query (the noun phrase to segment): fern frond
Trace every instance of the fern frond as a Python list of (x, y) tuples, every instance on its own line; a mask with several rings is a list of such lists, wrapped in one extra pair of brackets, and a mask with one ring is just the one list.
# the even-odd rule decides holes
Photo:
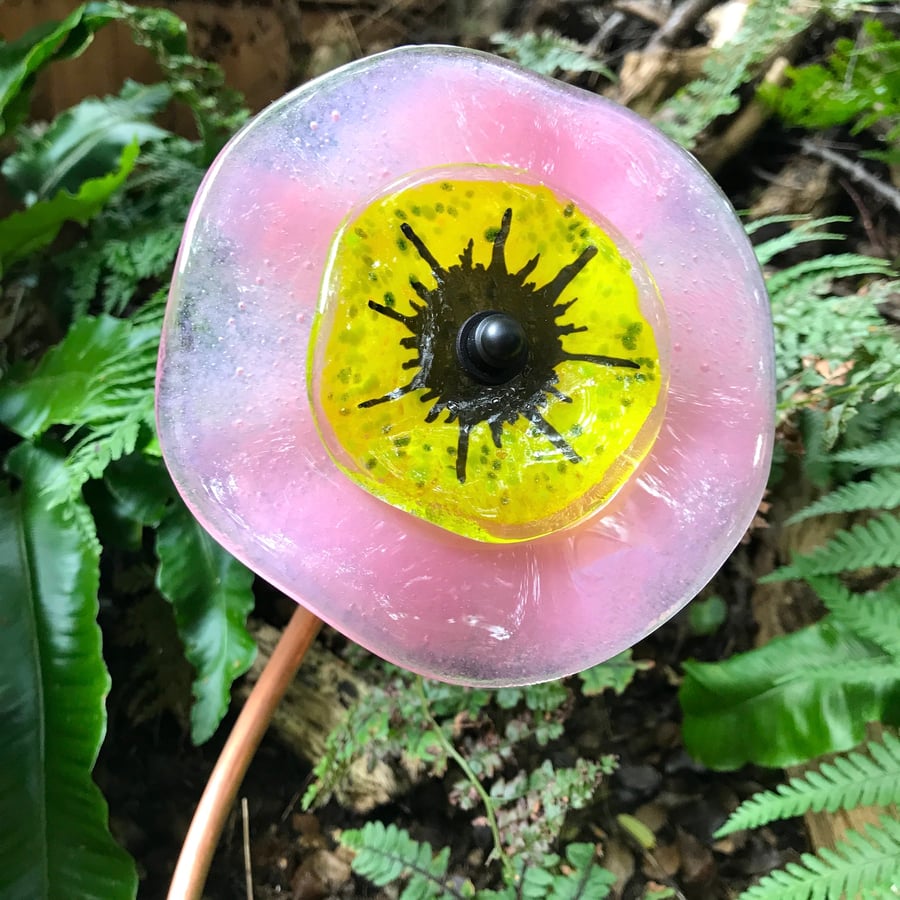
[(720, 116), (732, 114), (739, 106), (738, 91), (741, 86), (755, 77), (757, 69), (770, 53), (773, 46), (780, 46), (805, 28), (817, 10), (817, 5), (786, 4), (781, 0), (758, 0), (749, 6), (738, 34), (728, 43), (712, 53), (704, 65), (702, 77), (689, 84), (663, 105), (657, 124), (673, 139), (690, 149), (695, 145), (698, 135)]
[[(804, 214), (777, 214), (766, 216), (746, 222), (744, 226), (746, 233), (751, 236), (761, 229), (771, 225), (784, 224), (791, 224), (802, 223), (806, 221), (811, 221), (811, 217)], [(851, 217), (830, 217), (843, 222), (852, 221)], [(747, 210), (740, 210), (739, 215), (745, 215)], [(815, 220), (821, 222), (827, 220)]]
[(164, 222), (158, 225), (147, 226), (143, 231), (128, 234), (127, 238), (105, 242), (99, 255), (101, 268), (105, 270), (102, 282), (102, 307), (106, 312), (121, 313), (133, 300), (141, 283), (149, 279), (160, 278), (170, 273), (182, 236), (181, 224)]
[(886, 816), (880, 819), (880, 827), (868, 825), (864, 833), (850, 831), (834, 850), (823, 848), (817, 855), (803, 854), (800, 864), (790, 863), (782, 870), (776, 871), (765, 877), (755, 886), (742, 893), (737, 900), (840, 900), (845, 897), (855, 898), (865, 891), (867, 896), (872, 896), (872, 891), (877, 891), (876, 896), (891, 896), (889, 891), (900, 879), (900, 823)]
[(196, 162), (197, 147), (182, 139), (168, 137), (148, 144), (140, 165), (126, 184), (126, 189), (113, 200), (93, 222), (90, 231), (73, 248), (58, 255), (55, 262), (75, 319), (97, 309), (118, 314), (140, 302), (150, 284), (168, 282), (183, 230), (184, 221), (203, 172)]
[[(821, 411), (825, 418), (826, 447), (831, 447), (863, 410), (869, 410), (869, 421), (879, 418), (884, 422), (890, 418), (890, 410), (900, 397), (900, 346), (895, 329), (888, 325), (878, 309), (878, 304), (900, 288), (898, 280), (866, 281), (855, 295), (835, 294), (831, 286), (835, 272), (808, 270), (795, 280), (782, 281), (777, 293), (772, 293), (772, 310), (776, 341), (776, 376), (778, 381), (779, 409), (782, 415), (810, 406)], [(851, 259), (845, 272), (866, 269), (865, 258)], [(881, 408), (880, 416), (871, 414), (876, 403)], [(885, 437), (892, 436), (892, 430), (876, 429), (875, 434), (882, 430)]]
[[(87, 481), (101, 477), (109, 464), (135, 451), (141, 436), (154, 431), (154, 383), (157, 355), (155, 330), (153, 330), (146, 345), (113, 356), (92, 381), (85, 392), (87, 407), (92, 413), (85, 418), (86, 433), (75, 443), (60, 472), (60, 479), (45, 486), (50, 506), (65, 502), (78, 493)], [(154, 326), (144, 324), (137, 327), (150, 331)]]
[(807, 580), (835, 618), (855, 632), (858, 636), (875, 644), (896, 659), (900, 661), (900, 578), (896, 578), (877, 591), (861, 594), (854, 593), (835, 577), (814, 577)]
[(159, 289), (139, 308), (132, 313), (129, 319), (133, 327), (147, 326), (160, 333), (166, 312), (168, 296), (168, 285)]
[(609, 894), (616, 882), (616, 876), (596, 864), (596, 847), (585, 842), (567, 845), (565, 852), (571, 871), (564, 876), (556, 876), (548, 900), (602, 900)]
[(872, 742), (865, 749), (866, 753), (854, 752), (836, 757), (833, 761), (823, 763), (817, 771), (811, 771), (800, 777), (791, 779), (788, 784), (779, 785), (775, 791), (767, 791), (755, 795), (740, 805), (716, 834), (717, 838), (744, 829), (756, 828), (773, 821), (802, 815), (809, 811), (818, 812), (824, 810), (828, 812), (860, 806), (880, 805), (885, 806), (900, 801), (900, 740), (886, 732), (881, 743)]
[(522, 35), (517, 35), (504, 31), (491, 35), (491, 42), (498, 47), (498, 52), (514, 59), (521, 65), (543, 75), (554, 76), (561, 72), (576, 74), (587, 72), (596, 72), (611, 80), (615, 81), (615, 74), (604, 64), (593, 58), (593, 53), (590, 48), (575, 41), (564, 37), (551, 29), (545, 29), (539, 34), (528, 32)]
[(142, 428), (152, 429), (154, 422), (154, 406), (152, 392), (143, 391), (136, 404), (131, 405), (124, 416), (93, 427), (85, 437), (77, 443), (66, 459), (58, 480), (48, 482), (45, 486), (48, 504), (51, 508), (74, 498), (87, 481), (101, 477), (111, 463), (135, 451)]
[(833, 281), (838, 278), (872, 275), (888, 276), (893, 272), (890, 263), (885, 260), (853, 253), (831, 254), (802, 262), (769, 276), (766, 283), (774, 303), (782, 295), (805, 289), (823, 279)]
[(429, 843), (414, 841), (407, 831), (376, 821), (369, 821), (362, 829), (345, 831), (341, 836), (341, 843), (356, 852), (352, 865), (353, 870), (381, 888), (399, 879), (410, 879), (399, 900), (443, 900), (447, 898), (462, 900), (473, 893), (463, 893), (448, 882), (447, 871), (450, 851), (447, 847), (435, 855)]
[(876, 472), (869, 481), (848, 483), (829, 493), (789, 518), (787, 524), (793, 524), (819, 515), (854, 512), (868, 509), (881, 510), (889, 510), (900, 507), (900, 469)]
[(782, 567), (760, 580), (767, 582), (847, 572), (871, 566), (889, 567), (900, 565), (900, 518), (890, 512), (849, 529), (838, 531), (830, 541), (807, 554), (795, 556), (790, 565)]
[(851, 463), (866, 468), (874, 468), (900, 465), (900, 434), (885, 440), (871, 443), (866, 446), (838, 452), (834, 456), (835, 461)]
[(825, 240), (845, 240), (845, 235), (824, 230), (828, 225), (851, 222), (850, 218), (842, 216), (835, 216), (812, 219), (808, 217), (791, 215), (767, 216), (746, 224), (745, 231), (751, 236), (759, 230), (770, 225), (791, 223), (795, 226), (782, 234), (758, 244), (753, 250), (761, 267), (771, 261), (775, 256), (809, 242)]

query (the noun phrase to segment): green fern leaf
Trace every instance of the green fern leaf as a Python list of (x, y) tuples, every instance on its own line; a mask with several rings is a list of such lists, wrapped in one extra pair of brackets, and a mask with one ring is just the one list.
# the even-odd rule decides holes
[(864, 524), (855, 525), (849, 530), (841, 530), (824, 545), (807, 554), (795, 556), (791, 564), (783, 567), (761, 579), (762, 583), (846, 572), (872, 566), (888, 567), (900, 565), (900, 518), (888, 512)]
[(545, 29), (539, 35), (531, 31), (520, 36), (505, 31), (491, 35), (491, 42), (498, 47), (498, 52), (514, 59), (520, 64), (540, 74), (552, 77), (562, 73), (578, 74), (589, 71), (598, 73), (615, 82), (615, 74), (604, 64), (593, 58), (593, 51), (588, 47), (565, 37), (550, 29)]
[(160, 330), (160, 321), (141, 320), (137, 322), (101, 316), (96, 318), (84, 318), (75, 323), (61, 343), (47, 352), (33, 372), (20, 380), (10, 379), (0, 387), (0, 420), (23, 437), (34, 438), (54, 425), (88, 426), (110, 421), (121, 416), (134, 396), (123, 396), (121, 392), (126, 387), (152, 391), (155, 372), (155, 356)]
[(734, 112), (740, 106), (737, 94), (740, 87), (755, 76), (756, 70), (771, 52), (772, 46), (781, 46), (805, 28), (818, 9), (817, 5), (804, 6), (785, 3), (781, 0), (757, 0), (748, 7), (741, 29), (734, 39), (714, 52), (704, 64), (702, 77), (692, 82), (680, 91), (662, 107), (657, 123), (670, 137), (689, 149), (693, 147), (699, 134), (717, 118)]
[(860, 806), (887, 805), (900, 801), (900, 740), (886, 732), (881, 743), (871, 743), (865, 748), (868, 755), (858, 752), (852, 752), (821, 764), (819, 771), (812, 771), (779, 786), (776, 790), (759, 793), (742, 803), (725, 824), (716, 834), (717, 838), (744, 829), (755, 828), (773, 821), (802, 815), (809, 811), (818, 812), (824, 810), (828, 812)]
[(786, 867), (767, 876), (757, 885), (742, 893), (737, 900), (841, 900), (845, 897), (856, 897), (862, 892), (878, 891), (877, 896), (891, 896), (888, 892), (900, 879), (900, 823), (882, 816), (879, 827), (868, 825), (864, 834), (852, 830), (833, 850), (823, 849), (816, 855), (803, 854), (800, 864), (790, 863)]
[(111, 463), (134, 452), (143, 429), (152, 429), (154, 408), (151, 395), (149, 399), (145, 397), (122, 419), (96, 427), (82, 440), (75, 447), (69, 455), (56, 480), (49, 482), (45, 487), (48, 505), (52, 507), (66, 502), (76, 495), (87, 481), (101, 477)]
[(482, 890), (477, 893), (477, 900), (602, 900), (608, 896), (617, 879), (611, 872), (597, 865), (597, 847), (588, 843), (572, 843), (565, 847), (566, 863), (563, 873), (557, 873), (561, 859), (555, 855), (548, 856), (546, 866), (522, 866), (520, 856), (513, 861), (517, 875), (516, 881), (499, 891)]
[(878, 590), (863, 594), (855, 594), (836, 577), (814, 577), (807, 580), (825, 604), (835, 619), (849, 628), (859, 636), (877, 645), (896, 659), (900, 660), (900, 578), (896, 578)]
[(825, 129), (837, 125), (852, 125), (853, 134), (881, 122), (885, 145), (892, 146), (900, 129), (900, 103), (897, 98), (895, 73), (900, 65), (900, 41), (890, 29), (874, 17), (863, 23), (855, 44), (847, 38), (836, 40), (833, 52), (825, 65), (809, 65), (799, 69), (789, 68), (787, 74), (791, 82), (788, 86), (765, 85), (761, 92), (766, 100), (787, 123), (815, 130)]
[(829, 493), (790, 518), (787, 524), (792, 524), (819, 515), (854, 512), (868, 509), (889, 510), (900, 507), (900, 469), (877, 472), (869, 481), (849, 483)]
[(435, 854), (428, 843), (414, 841), (407, 831), (373, 820), (359, 830), (347, 830), (341, 836), (341, 843), (356, 852), (351, 866), (354, 871), (381, 888), (400, 879), (410, 879), (399, 900), (443, 900), (448, 897), (457, 900), (473, 896), (473, 892), (467, 889), (465, 894), (449, 883), (447, 873), (449, 858), (449, 847)]
[(102, 476), (108, 464), (134, 451), (142, 439), (146, 442), (153, 433), (154, 383), (163, 304), (154, 300), (129, 321), (105, 316), (84, 318), (76, 322), (62, 342), (47, 352), (33, 372), (18, 380), (10, 379), (0, 387), (0, 421), (24, 437), (37, 437), (56, 424), (72, 426), (66, 439), (74, 442), (64, 466), (44, 488), (51, 507), (63, 503), (77, 495), (85, 481)]
[(118, 315), (144, 296), (149, 285), (167, 281), (173, 264), (189, 208), (204, 171), (197, 163), (198, 149), (195, 143), (169, 135), (143, 145), (140, 165), (130, 176), (124, 187), (93, 221), (90, 229), (76, 245), (57, 256), (54, 262), (75, 320), (98, 307)]
[(871, 275), (889, 276), (892, 272), (890, 264), (884, 260), (852, 253), (846, 254), (831, 254), (802, 262), (769, 276), (766, 283), (773, 302), (778, 302), (779, 296), (807, 289), (821, 279), (832, 281), (838, 278)]
[(897, 466), (900, 459), (900, 434), (885, 440), (871, 443), (866, 446), (842, 451), (835, 454), (834, 459), (839, 462), (852, 463), (867, 468), (875, 468), (889, 466)]
[(577, 674), (582, 683), (582, 693), (586, 696), (592, 696), (603, 693), (606, 689), (612, 689), (616, 695), (621, 695), (632, 681), (638, 671), (646, 670), (652, 666), (652, 661), (633, 661), (632, 656), (632, 651), (629, 649), (608, 660)]
[(783, 234), (760, 243), (754, 249), (759, 264), (763, 266), (770, 262), (777, 255), (809, 242), (828, 240), (845, 240), (845, 235), (824, 230), (827, 226), (838, 223), (845, 223), (853, 221), (847, 217), (835, 216), (813, 219), (792, 215), (766, 217), (746, 224), (745, 231), (751, 236), (762, 228), (777, 224), (790, 224), (794, 226)]
[[(779, 386), (779, 406), (786, 411), (798, 403), (814, 403), (828, 410), (828, 446), (833, 445), (843, 424), (851, 418), (864, 399), (876, 399), (900, 386), (900, 344), (878, 311), (878, 304), (900, 287), (896, 281), (868, 281), (865, 290), (851, 295), (831, 293), (832, 285), (838, 276), (882, 275), (884, 271), (884, 262), (850, 254), (817, 259), (791, 267), (770, 277), (767, 282), (771, 298), (776, 344), (776, 375)], [(839, 383), (810, 363), (820, 358), (838, 365), (850, 362), (853, 366)]]
[(575, 843), (567, 846), (565, 851), (570, 870), (565, 877), (555, 877), (548, 900), (603, 900), (609, 893), (616, 882), (616, 876), (597, 865), (596, 846), (586, 843)]
[(133, 299), (141, 282), (167, 274), (173, 264), (181, 239), (183, 228), (169, 223), (163, 224), (139, 234), (131, 234), (127, 239), (107, 248), (107, 273), (103, 280), (103, 310), (119, 313), (124, 310)]

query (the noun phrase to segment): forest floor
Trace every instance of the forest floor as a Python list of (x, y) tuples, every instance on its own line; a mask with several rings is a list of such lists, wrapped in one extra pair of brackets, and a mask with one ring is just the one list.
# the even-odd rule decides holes
[[(548, 746), (531, 748), (534, 768), (546, 757), (558, 767), (612, 753), (619, 762), (615, 773), (603, 781), (590, 807), (571, 814), (566, 833), (599, 841), (603, 848), (602, 864), (617, 875), (615, 900), (642, 900), (660, 886), (669, 886), (685, 900), (724, 900), (735, 897), (758, 876), (798, 858), (809, 846), (802, 819), (716, 840), (712, 837), (741, 799), (778, 783), (780, 772), (749, 767), (736, 772), (713, 773), (691, 759), (682, 745), (677, 694), (682, 659), (716, 660), (752, 647), (758, 628), (752, 608), (755, 539), (739, 549), (703, 595), (723, 598), (728, 616), (712, 635), (698, 636), (688, 608), (636, 647), (633, 657), (648, 664), (623, 694), (580, 699), (569, 715), (565, 735)], [(239, 793), (247, 802), (248, 844), (256, 900), (286, 896), (299, 900), (397, 897), (390, 889), (379, 891), (351, 875), (348, 858), (335, 841), (340, 828), (357, 828), (372, 818), (409, 829), (415, 838), (452, 849), (453, 870), (482, 883), (491, 834), (449, 801), (458, 772), (451, 769), (444, 779), (422, 778), (401, 794), (361, 815), (332, 801), (314, 812), (304, 812), (299, 801), (312, 778), (311, 763), (300, 758), (287, 739), (274, 728), (263, 742)], [(115, 687), (110, 699), (110, 728), (96, 776), (110, 803), (113, 830), (139, 862), (142, 878), (141, 897), (163, 898), (184, 833), (234, 715), (206, 746), (193, 747), (181, 723), (169, 713), (134, 724), (132, 648), (112, 646), (106, 651)], [(236, 806), (226, 827), (205, 894), (212, 900), (243, 900), (246, 896), (242, 809)], [(626, 813), (647, 827), (654, 837), (650, 848), (621, 823)], [(285, 623), (289, 607), (277, 596), (264, 605), (268, 620)], [(342, 653), (345, 641), (328, 629), (318, 639), (325, 652)]]

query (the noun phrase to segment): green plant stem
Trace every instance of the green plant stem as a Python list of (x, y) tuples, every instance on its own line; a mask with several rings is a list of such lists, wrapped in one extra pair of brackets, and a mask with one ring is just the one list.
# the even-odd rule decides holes
[(502, 866), (505, 880), (508, 885), (515, 885), (517, 877), (515, 871), (507, 855), (503, 852), (499, 828), (491, 799), (481, 782), (465, 759), (446, 736), (442, 728), (433, 715), (425, 692), (424, 681), (420, 675), (417, 679), (417, 687), (424, 713), (438, 740), (445, 751), (459, 766), (481, 799), (484, 806), (494, 845), (494, 852)]

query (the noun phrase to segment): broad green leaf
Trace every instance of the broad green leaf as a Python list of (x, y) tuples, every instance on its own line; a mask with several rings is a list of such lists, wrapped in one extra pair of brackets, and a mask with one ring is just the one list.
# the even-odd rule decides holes
[[(151, 321), (136, 326), (128, 320), (100, 316), (82, 318), (74, 324), (62, 342), (47, 352), (31, 374), (19, 380), (13, 378), (0, 385), (0, 421), (21, 436), (31, 438), (41, 434), (52, 425), (84, 426), (107, 421), (131, 409), (144, 394), (152, 391), (155, 359), (159, 327)], [(116, 384), (117, 391), (109, 391), (111, 384)]]
[(622, 829), (646, 851), (653, 851), (656, 847), (656, 837), (652, 829), (635, 817), (629, 814), (622, 813), (616, 816), (616, 822)]
[(606, 661), (581, 672), (577, 674), (582, 682), (582, 693), (588, 696), (597, 695), (608, 689), (612, 689), (615, 694), (622, 694), (631, 682), (638, 671), (646, 670), (652, 667), (652, 661), (632, 661), (632, 651), (629, 649)]
[[(117, 548), (133, 552), (140, 551), (144, 543), (146, 526), (156, 527), (177, 495), (166, 468), (159, 459), (136, 452), (108, 464), (101, 478), (79, 486), (79, 478), (71, 471), (72, 453), (67, 457), (62, 474), (67, 480), (53, 483), (45, 487), (45, 499), (48, 505), (67, 502), (72, 493), (83, 494), (93, 514), (99, 539), (105, 549)], [(56, 488), (58, 484), (69, 489), (62, 501)]]
[(192, 739), (198, 744), (211, 737), (229, 707), (231, 683), (249, 668), (255, 657), (255, 645), (246, 628), (246, 619), (253, 606), (252, 582), (253, 574), (225, 551), (206, 533), (183, 505), (179, 503), (161, 523), (158, 530), (156, 547), (160, 563), (157, 579), (159, 590), (173, 605), (177, 627), (185, 648), (185, 655), (195, 668), (196, 676), (193, 687), (195, 702), (191, 712)]
[(116, 170), (106, 175), (83, 182), (75, 195), (63, 189), (47, 200), (41, 200), (24, 210), (13, 213), (0, 221), (0, 277), (9, 266), (53, 242), (65, 221), (76, 221), (84, 224), (100, 211), (115, 191), (119, 189), (134, 167), (138, 153), (138, 143), (132, 143), (123, 150)]
[(30, 90), (37, 72), (52, 61), (72, 58), (81, 54), (91, 42), (94, 33), (109, 22), (122, 16), (112, 4), (96, 2), (81, 6), (60, 22), (43, 23), (13, 42), (0, 44), (0, 137), (24, 117), (27, 111)]
[(718, 663), (686, 662), (680, 700), (684, 715), (683, 731), (686, 747), (699, 760), (712, 769), (733, 769), (748, 763), (781, 767), (797, 764), (829, 752), (847, 750), (864, 740), (866, 723), (877, 721), (895, 725), (900, 721), (900, 664), (877, 646), (861, 639), (831, 617), (797, 632), (775, 638), (762, 647)]
[(122, 517), (135, 521), (142, 525), (157, 526), (162, 519), (175, 493), (171, 479), (164, 465), (156, 457), (148, 458), (141, 454), (132, 454), (111, 464), (105, 474), (105, 483), (117, 506), (117, 513)]
[(61, 464), (61, 459), (23, 443), (9, 456), (8, 469), (23, 482), (16, 494), (0, 487), (0, 682), (0, 882), (0, 897), (51, 900), (116, 900), (135, 896), (137, 883), (134, 865), (108, 832), (106, 803), (90, 776), (106, 727), (105, 699), (110, 684), (101, 653), (101, 636), (95, 620), (98, 611), (99, 549), (92, 534), (89, 514), (84, 506), (48, 510), (41, 497), (41, 485)]
[(165, 84), (143, 85), (128, 81), (118, 96), (86, 99), (59, 115), (45, 132), (34, 138), (21, 137), (18, 151), (3, 161), (2, 170), (12, 191), (29, 206), (64, 189), (74, 194), (86, 180), (103, 176), (117, 168), (124, 150), (131, 145), (165, 137), (170, 133), (152, 123), (152, 118), (171, 100), (172, 90)]

